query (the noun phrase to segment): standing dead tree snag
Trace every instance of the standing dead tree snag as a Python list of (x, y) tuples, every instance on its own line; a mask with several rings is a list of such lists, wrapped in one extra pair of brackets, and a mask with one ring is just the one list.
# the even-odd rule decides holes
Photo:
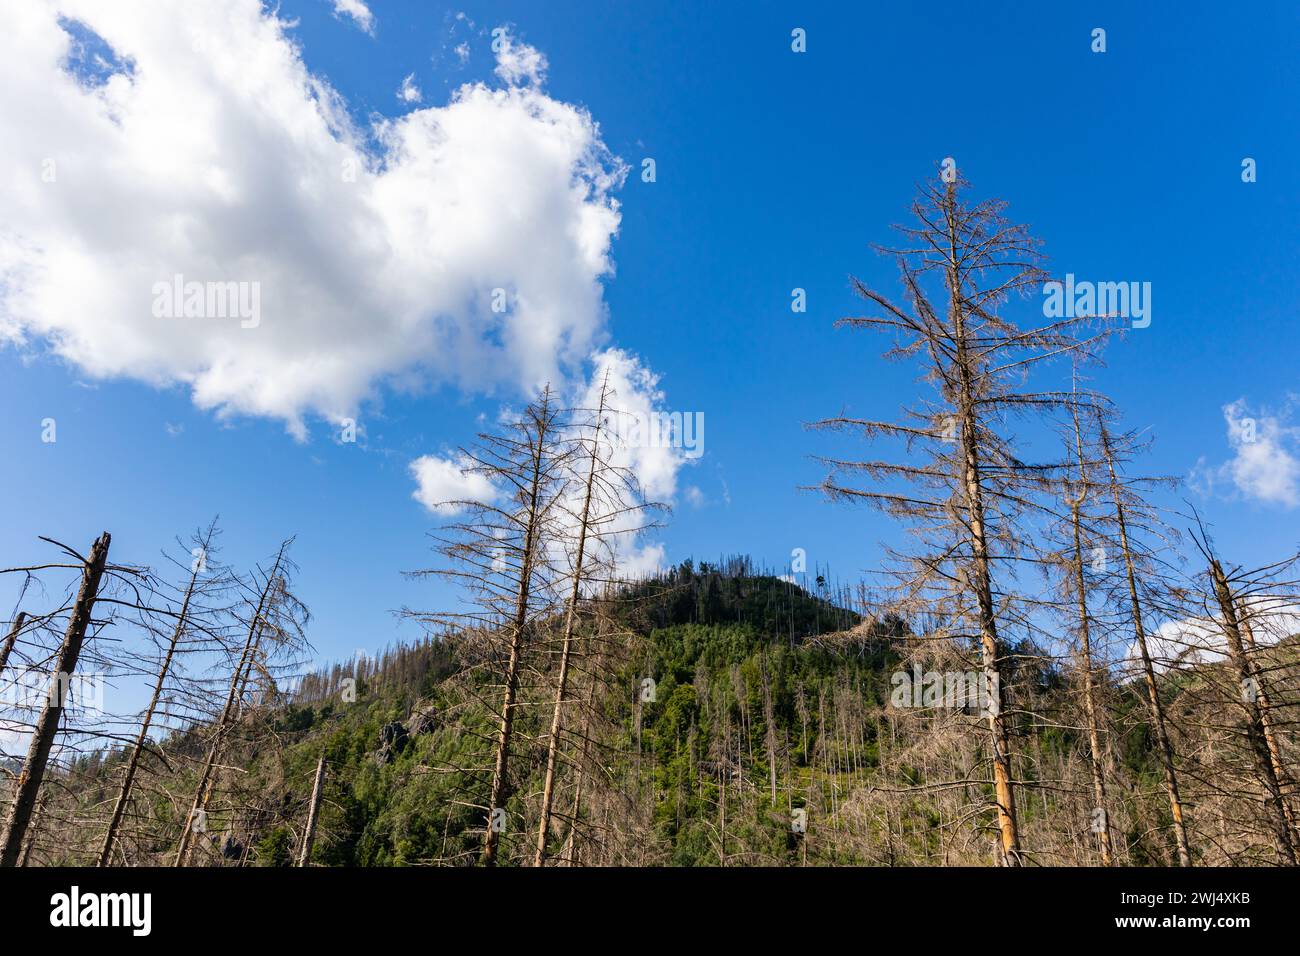
[(577, 701), (570, 697), (572, 667), (577, 653), (577, 630), (584, 603), (598, 589), (607, 589), (616, 570), (616, 551), (619, 540), (629, 540), (652, 525), (645, 520), (647, 511), (663, 507), (646, 502), (634, 473), (616, 462), (617, 425), (611, 421), (621, 415), (611, 404), (614, 397), (607, 372), (601, 383), (594, 408), (576, 410), (577, 419), (570, 424), (572, 453), (569, 458), (576, 473), (570, 483), (572, 502), (561, 501), (562, 525), (569, 525), (560, 544), (569, 551), (569, 591), (565, 609), (553, 708), (547, 741), (547, 752), (534, 860), (536, 867), (546, 864), (566, 708)]
[(1142, 507), (1142, 502), (1129, 484), (1121, 480), (1117, 465), (1122, 449), (1131, 446), (1133, 436), (1120, 436), (1118, 440), (1112, 435), (1104, 422), (1099, 420), (1098, 429), (1113, 511), (1112, 515), (1123, 564), (1124, 589), (1121, 601), (1126, 607), (1142, 665), (1143, 679), (1172, 819), (1178, 863), (1184, 867), (1191, 866), (1192, 862), (1174, 752), (1156, 677), (1151, 648), (1144, 623), (1143, 603), (1139, 595), (1137, 566), (1140, 555), (1137, 543), (1130, 533), (1131, 510)]
[(111, 536), (105, 531), (93, 544), (89, 556), (82, 559), (81, 581), (75, 604), (53, 669), (50, 693), (33, 730), (29, 751), (19, 778), (0, 848), (0, 866), (11, 867), (16, 865), (22, 851), (24, 838), (40, 791), (49, 757), (62, 715), (67, 683), (76, 669), (106, 566)]
[[(900, 228), (907, 245), (882, 251), (897, 259), (906, 300), (902, 307), (854, 278), (854, 289), (883, 314), (842, 320), (841, 325), (891, 333), (897, 338), (888, 358), (915, 361), (935, 394), (906, 408), (904, 421), (888, 422), (839, 416), (814, 423), (811, 427), (847, 431), (868, 439), (896, 439), (920, 461), (852, 461), (821, 457), (831, 472), (819, 488), (830, 500), (871, 504), (906, 524), (921, 543), (919, 552), (895, 553), (900, 611), (904, 613), (925, 609), (952, 623), (951, 641), (974, 646), (982, 669), (998, 863), (1020, 866), (1022, 855), (1011, 739), (1017, 715), (1007, 704), (1013, 656), (1008, 631), (1020, 627), (1029, 632), (1027, 603), (1016, 594), (1015, 564), (1032, 545), (1025, 540), (1027, 515), (1036, 515), (1063, 463), (1029, 464), (1006, 430), (1010, 418), (1045, 417), (1074, 407), (1079, 398), (1070, 391), (1036, 389), (1027, 384), (1041, 363), (1060, 357), (1087, 358), (1106, 331), (1084, 333), (1095, 322), (1092, 317), (1072, 318), (1023, 329), (998, 313), (1009, 297), (1036, 292), (1048, 276), (1039, 268), (1038, 242), (1021, 226), (1004, 219), (1005, 202), (987, 200), (970, 206), (960, 200), (964, 182), (926, 183), (912, 209), (918, 225)], [(937, 305), (925, 287), (937, 275), (943, 302)]]
[[(125, 762), (122, 779), (99, 852), (97, 866), (104, 867), (111, 865), (115, 847), (133, 796), (142, 758), (150, 744), (150, 736), (161, 709), (170, 711), (172, 685), (177, 683), (177, 666), (183, 656), (196, 652), (201, 653), (214, 644), (209, 619), (213, 612), (203, 604), (205, 597), (218, 593), (227, 586), (226, 577), (215, 565), (213, 544), (218, 530), (215, 521), (193, 538), (194, 547), (186, 550), (192, 558), (187, 579), (178, 594), (179, 606), (175, 612), (155, 607), (141, 619), (145, 629), (159, 639), (159, 657), (151, 697), (140, 719), (140, 727)], [(160, 615), (171, 625), (164, 630), (165, 636), (154, 634), (159, 628), (148, 619)]]
[[(437, 550), (449, 562), (447, 568), (412, 572), (412, 576), (440, 576), (465, 591), (468, 608), (462, 612), (410, 613), (413, 618), (468, 636), (480, 661), (500, 678), (498, 705), (481, 700), (495, 715), (496, 729), (491, 746), (491, 775), (480, 855), (483, 865), (495, 866), (508, 820), (507, 803), (512, 792), (509, 773), (523, 682), (543, 622), (555, 612), (561, 580), (555, 565), (556, 545), (562, 538), (560, 504), (570, 473), (572, 446), (565, 442), (557, 406), (548, 388), (499, 434), (481, 434), (475, 446), (459, 452), (464, 474), (485, 480), (492, 491), (481, 498), (437, 503), (438, 511), (465, 516), (436, 534)], [(464, 675), (472, 693), (477, 693), (473, 681), (483, 668), (475, 666)], [(478, 771), (461, 767), (472, 777)]]
[(1112, 821), (1106, 781), (1107, 751), (1104, 742), (1105, 706), (1099, 685), (1105, 678), (1104, 660), (1099, 668), (1093, 610), (1088, 599), (1095, 588), (1086, 571), (1089, 562), (1085, 556), (1092, 541), (1099, 540), (1094, 534), (1096, 496), (1106, 487), (1096, 472), (1099, 462), (1091, 435), (1086, 440), (1079, 410), (1076, 406), (1072, 410), (1067, 443), (1071, 446), (1076, 468), (1061, 481), (1060, 496), (1068, 514), (1058, 525), (1064, 525), (1064, 545), (1059, 552), (1062, 616), (1073, 633), (1077, 673), (1088, 745), (1088, 763), (1093, 799), (1090, 827), (1097, 836), (1102, 866), (1113, 866), (1115, 859)]
[(1295, 559), (1253, 572), (1235, 568), (1226, 572), (1202, 527), (1193, 537), (1207, 564), (1205, 605), (1206, 617), (1220, 633), (1235, 684), (1235, 693), (1229, 695), (1242, 714), (1247, 751), (1252, 759), (1254, 772), (1263, 788), (1266, 811), (1278, 857), (1285, 864), (1295, 866), (1297, 862), (1294, 825), (1284, 788), (1290, 781), (1273, 730), (1271, 716), (1266, 709), (1269, 702), (1267, 691), (1261, 695), (1262, 674), (1245, 636), (1247, 625), (1241, 613), (1253, 604), (1266, 609), (1286, 606), (1286, 598), (1277, 592), (1286, 590), (1275, 581), (1277, 567), (1291, 564)]
[(247, 586), (250, 591), (248, 603), (251, 612), (246, 623), (246, 636), (232, 672), (228, 690), (221, 712), (212, 729), (209, 745), (199, 775), (194, 797), (179, 840), (173, 866), (185, 866), (193, 852), (195, 827), (204, 819), (213, 790), (215, 771), (229, 734), (241, 714), (248, 685), (263, 656), (263, 644), (269, 637), (273, 638), (280, 629), (277, 625), (277, 610), (283, 604), (297, 604), (288, 591), (287, 575), (289, 563), (287, 553), (292, 543), (291, 539), (281, 544), (269, 571), (255, 574)]
[(315, 833), (318, 820), (326, 769), (325, 758), (323, 754), (318, 761), (314, 779), (312, 794), (307, 820), (297, 864), (299, 868), (308, 866), (315, 838)]

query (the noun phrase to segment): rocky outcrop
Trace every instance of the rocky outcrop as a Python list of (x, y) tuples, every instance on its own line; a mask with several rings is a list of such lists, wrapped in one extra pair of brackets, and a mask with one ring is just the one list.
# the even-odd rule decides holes
[(407, 729), (402, 723), (395, 721), (383, 726), (380, 731), (380, 746), (376, 756), (379, 764), (386, 764), (402, 753), (409, 741), (409, 734)]

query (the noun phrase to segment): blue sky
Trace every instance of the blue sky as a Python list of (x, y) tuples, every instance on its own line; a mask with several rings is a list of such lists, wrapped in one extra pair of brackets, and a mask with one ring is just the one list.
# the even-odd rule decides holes
[[(490, 31), (500, 25), (547, 57), (546, 96), (588, 110), (606, 147), (631, 168), (615, 197), (622, 217), (609, 250), (615, 273), (601, 279), (606, 315), (597, 340), (635, 354), (658, 375), (667, 408), (704, 412), (706, 454), (678, 471), (675, 517), (660, 536), (668, 562), (740, 552), (781, 568), (795, 547), (845, 580), (878, 565), (880, 540), (898, 541), (897, 531), (876, 514), (832, 506), (798, 489), (823, 477), (810, 455), (838, 448), (801, 424), (843, 409), (888, 418), (916, 392), (911, 370), (881, 361), (882, 340), (830, 327), (837, 317), (858, 312), (846, 276), (896, 292), (894, 265), (869, 250), (905, 218), (917, 182), (953, 155), (978, 197), (997, 196), (1044, 241), (1051, 271), (1095, 279), (1150, 281), (1154, 321), (1112, 347), (1095, 383), (1118, 401), (1130, 426), (1149, 427), (1157, 440), (1146, 468), (1171, 475), (1218, 475), (1209, 493), (1184, 492), (1212, 522), (1221, 551), (1245, 564), (1294, 550), (1294, 330), (1300, 299), (1299, 200), (1290, 164), (1300, 151), (1296, 114), (1298, 16), (1293, 4), (1147, 9), (1131, 4), (882, 5), (682, 4), (370, 2), (372, 34), (322, 0), (286, 0), (279, 7), (308, 69), (339, 92), (356, 124), (442, 105), (463, 82), (496, 83)], [(0, 347), (0, 440), (9, 452), (0, 471), (0, 564), (22, 564), (43, 555), (38, 533), (85, 547), (99, 530), (111, 530), (117, 560), (148, 563), (176, 536), (221, 514), (226, 558), (245, 565), (295, 534), (300, 593), (315, 615), (309, 635), (323, 659), (381, 647), (413, 632), (390, 612), (445, 603), (451, 597), (399, 574), (431, 563), (425, 535), (439, 520), (412, 498), (411, 460), (460, 445), (522, 390), (498, 383), (487, 393), (443, 379), (410, 393), (381, 380), (359, 412), (366, 440), (352, 446), (331, 440), (329, 422), (307, 410), (307, 440), (295, 440), (278, 417), (196, 409), (187, 386), (91, 375), (29, 331), (26, 342)], [(1223, 408), (1242, 399), (1269, 438), (1242, 485), (1225, 466), (1238, 458)], [(404, 104), (395, 93), (410, 74), (423, 100)], [(58, 442), (40, 442), (42, 418), (58, 420)], [(807, 313), (790, 312), (792, 288), (807, 289)], [(807, 53), (791, 52), (790, 30), (807, 30)], [(1257, 160), (1258, 182), (1241, 182), (1242, 158)], [(1106, 53), (1090, 52), (1092, 28), (1106, 29)], [(639, 177), (643, 157), (656, 160), (656, 182)], [(1018, 314), (1031, 321), (1040, 304), (1028, 301)]]

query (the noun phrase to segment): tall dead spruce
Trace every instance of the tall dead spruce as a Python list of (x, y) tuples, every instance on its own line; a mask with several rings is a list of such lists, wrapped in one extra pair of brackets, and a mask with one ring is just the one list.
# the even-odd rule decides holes
[(436, 533), (437, 551), (449, 562), (447, 567), (417, 572), (413, 576), (437, 576), (449, 580), (466, 595), (466, 611), (413, 614), (418, 620), (462, 634), (471, 634), (481, 644), (483, 665), (499, 680), (497, 703), (491, 705), (497, 720), (479, 861), (488, 866), (495, 865), (509, 820), (507, 804), (512, 792), (510, 777), (517, 712), (522, 705), (521, 687), (543, 621), (555, 612), (562, 577), (555, 564), (561, 534), (561, 504), (571, 466), (572, 448), (564, 439), (564, 426), (549, 387), (519, 417), (496, 434), (479, 434), (477, 444), (460, 452), (465, 474), (485, 479), (500, 495), (439, 503), (440, 509), (463, 516)]
[[(575, 420), (569, 424), (570, 462), (574, 472), (573, 491), (561, 502), (563, 537), (559, 542), (569, 556), (568, 586), (553, 706), (547, 742), (547, 755), (533, 865), (543, 866), (547, 858), (566, 709), (585, 703), (571, 695), (571, 673), (578, 653), (579, 627), (584, 600), (598, 589), (609, 588), (616, 570), (616, 550), (619, 539), (631, 537), (651, 526), (646, 513), (664, 506), (646, 502), (634, 473), (616, 464), (618, 420), (622, 413), (612, 405), (615, 396), (606, 375), (601, 382), (595, 408), (575, 410)], [(574, 788), (580, 802), (581, 781)]]
[(1102, 695), (1107, 673), (1105, 657), (1097, 649), (1097, 633), (1090, 598), (1096, 587), (1087, 570), (1095, 542), (1102, 539), (1095, 532), (1096, 498), (1107, 487), (1097, 474), (1099, 463), (1092, 435), (1085, 435), (1085, 427), (1077, 407), (1072, 409), (1065, 438), (1075, 463), (1074, 471), (1066, 474), (1060, 484), (1060, 496), (1064, 512), (1056, 532), (1065, 539), (1058, 555), (1058, 574), (1061, 589), (1060, 616), (1073, 636), (1073, 647), (1077, 663), (1075, 671), (1082, 704), (1088, 748), (1088, 763), (1093, 800), (1090, 828), (1096, 833), (1102, 865), (1110, 866), (1115, 864), (1115, 850), (1106, 778), (1109, 752), (1106, 743), (1106, 708)]
[[(190, 655), (203, 656), (218, 647), (221, 609), (208, 606), (208, 599), (224, 591), (228, 583), (226, 573), (215, 564), (214, 542), (218, 532), (215, 521), (192, 538), (193, 547), (185, 549), (186, 557), (191, 558), (183, 584), (167, 600), (174, 608), (155, 608), (142, 617), (142, 625), (157, 644), (158, 655), (150, 699), (141, 715), (139, 729), (125, 761), (123, 776), (98, 855), (97, 866), (110, 866), (134, 794), (142, 759), (151, 746), (151, 737), (163, 737), (156, 725), (161, 716), (178, 716), (195, 708), (185, 699), (195, 693), (177, 674), (181, 660)], [(155, 624), (152, 618), (161, 618), (163, 625)]]
[(243, 622), (245, 635), (232, 669), (228, 690), (219, 715), (210, 729), (208, 746), (199, 772), (192, 802), (184, 822), (173, 863), (184, 867), (193, 857), (197, 834), (205, 831), (207, 810), (214, 793), (222, 756), (233, 729), (244, 713), (250, 686), (272, 681), (274, 661), (277, 655), (295, 652), (303, 646), (302, 624), (307, 612), (289, 590), (289, 577), (293, 566), (286, 555), (292, 543), (291, 538), (281, 544), (268, 571), (259, 568), (243, 586), (248, 616)]
[(1293, 583), (1280, 581), (1278, 571), (1294, 563), (1295, 558), (1261, 569), (1224, 568), (1203, 528), (1192, 535), (1207, 564), (1203, 602), (1205, 616), (1225, 647), (1236, 693), (1229, 695), (1228, 706), (1235, 704), (1241, 715), (1242, 731), (1255, 775), (1262, 787), (1266, 812), (1280, 862), (1296, 866), (1295, 820), (1288, 802), (1288, 791), (1294, 786), (1283, 760), (1275, 731), (1273, 709), (1276, 702), (1269, 694), (1250, 622), (1250, 610), (1255, 608), (1261, 616), (1294, 606)]
[(68, 683), (75, 671), (92, 618), (92, 614), (106, 567), (111, 536), (105, 531), (93, 544), (89, 555), (81, 560), (81, 581), (64, 637), (52, 670), (52, 686), (33, 730), (28, 753), (18, 780), (0, 848), (0, 866), (13, 867), (19, 862), (27, 829), (32, 817), (63, 712)]
[[(1139, 565), (1145, 563), (1150, 567), (1155, 564), (1155, 558), (1133, 534), (1135, 517), (1146, 527), (1154, 522), (1151, 512), (1138, 490), (1143, 479), (1125, 479), (1119, 469), (1135, 443), (1133, 434), (1114, 435), (1099, 415), (1098, 433), (1111, 512), (1116, 545), (1123, 559), (1121, 569), (1123, 580), (1119, 602), (1126, 612), (1140, 660), (1143, 681), (1171, 816), (1178, 864), (1184, 868), (1193, 864), (1173, 744), (1156, 674), (1156, 663), (1146, 629), (1144, 602), (1139, 584)], [(1150, 573), (1149, 578), (1155, 580), (1160, 576)]]
[[(1024, 860), (1016, 802), (1016, 772), (1011, 743), (1014, 714), (1007, 706), (1007, 682), (1013, 663), (1007, 632), (1024, 624), (1028, 614), (1017, 596), (1013, 565), (1023, 551), (1024, 518), (1065, 463), (1027, 464), (1006, 431), (1009, 418), (1057, 415), (1074, 407), (1078, 397), (1069, 391), (1035, 389), (1028, 384), (1037, 365), (1058, 356), (1084, 358), (1105, 332), (1091, 333), (1092, 318), (1072, 318), (1024, 329), (997, 311), (1011, 296), (1037, 293), (1048, 276), (1039, 268), (1038, 243), (1024, 227), (1005, 220), (1003, 201), (962, 202), (963, 181), (925, 183), (912, 210), (919, 224), (898, 229), (907, 238), (905, 247), (880, 250), (897, 258), (906, 303), (899, 305), (854, 278), (853, 287), (882, 314), (841, 319), (839, 325), (893, 333), (897, 342), (887, 357), (914, 361), (935, 393), (906, 408), (904, 421), (886, 422), (838, 415), (810, 427), (847, 431), (867, 439), (896, 438), (916, 457), (911, 461), (819, 459), (831, 469), (820, 490), (831, 500), (868, 503), (908, 525), (920, 543), (918, 551), (896, 555), (899, 604), (904, 613), (928, 609), (953, 624), (951, 638), (977, 647), (983, 673), (998, 863), (1019, 866)], [(941, 281), (943, 302), (937, 306), (926, 287), (936, 275)]]

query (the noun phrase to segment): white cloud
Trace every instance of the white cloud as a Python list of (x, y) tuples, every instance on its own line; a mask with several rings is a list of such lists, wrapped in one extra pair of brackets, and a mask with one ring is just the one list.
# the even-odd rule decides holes
[[(0, 39), (0, 130), (8, 176), (0, 197), (0, 339), (31, 353), (44, 346), (94, 380), (127, 377), (160, 386), (183, 385), (204, 410), (280, 418), (301, 438), (311, 414), (339, 422), (387, 385), (415, 388), (442, 382), (473, 392), (522, 391), (575, 374), (606, 337), (602, 281), (612, 273), (611, 243), (620, 226), (617, 190), (627, 167), (609, 154), (589, 113), (543, 93), (536, 68), (513, 42), (504, 53), (505, 75), (528, 79), (529, 86), (465, 84), (446, 103), (356, 129), (338, 92), (306, 69), (286, 24), (253, 0), (198, 5), (151, 0), (107, 6), (92, 0), (53, 0), (10, 7)], [(180, 274), (188, 281), (257, 283), (261, 320), (254, 329), (228, 319), (158, 319), (150, 311), (154, 285)], [(58, 15), (80, 21), (104, 38), (127, 67), (89, 86), (64, 68), (71, 43)], [(508, 311), (491, 309), (496, 289), (504, 290)]]
[(334, 12), (336, 17), (346, 16), (352, 19), (357, 26), (368, 34), (374, 35), (375, 19), (371, 11), (363, 0), (333, 0)]
[(426, 455), (411, 461), (409, 469), (417, 487), (412, 496), (431, 512), (444, 516), (456, 515), (466, 509), (456, 502), (474, 501), (491, 502), (497, 498), (497, 490), (485, 475), (471, 471), (473, 464), (465, 455), (445, 457)]
[[(593, 354), (587, 379), (572, 384), (563, 400), (574, 410), (593, 410), (598, 406), (601, 384), (607, 381), (611, 390), (607, 421), (620, 414), (644, 416), (662, 409), (665, 396), (658, 386), (658, 379), (635, 355), (619, 349), (609, 349)], [(589, 545), (589, 556), (599, 551), (625, 576), (637, 577), (654, 573), (665, 566), (665, 547), (649, 537), (653, 531), (644, 527), (656, 514), (623, 513), (604, 498), (596, 502), (593, 517), (600, 526), (603, 546)], [(628, 443), (613, 426), (604, 430), (606, 460), (613, 468), (628, 471), (636, 478), (648, 502), (670, 505), (676, 493), (679, 472), (690, 460), (685, 449), (668, 444)], [(454, 515), (458, 510), (444, 505), (450, 499), (496, 501), (498, 492), (484, 476), (467, 473), (470, 461), (463, 455), (449, 456), (424, 455), (411, 463), (410, 470), (417, 487), (412, 496), (435, 514)], [(582, 480), (568, 485), (563, 506), (555, 513), (575, 531), (585, 489)], [(517, 417), (517, 411), (502, 407), (497, 420), (505, 423)], [(557, 553), (556, 564), (561, 566), (565, 559)]]
[(704, 494), (700, 488), (692, 485), (687, 487), (684, 491), (684, 496), (687, 502), (694, 508), (700, 508), (707, 502)]
[(496, 51), (497, 65), (494, 73), (509, 85), (519, 85), (525, 81), (532, 86), (538, 86), (544, 82), (548, 64), (547, 57), (536, 48), (518, 41), (504, 28), (497, 28), (502, 32), (494, 36), (494, 47)]
[(1217, 467), (1207, 467), (1201, 460), (1193, 471), (1192, 480), (1203, 491), (1210, 492), (1218, 485), (1229, 484), (1242, 496), (1251, 500), (1293, 508), (1300, 503), (1300, 459), (1293, 453), (1300, 431), (1289, 424), (1294, 397), (1276, 415), (1264, 410), (1258, 415), (1251, 415), (1244, 398), (1223, 406), (1229, 444), (1234, 453), (1232, 458)]
[[(582, 391), (574, 400), (579, 407), (595, 408), (601, 384), (607, 375), (614, 396), (612, 400), (615, 411), (610, 420), (616, 424), (636, 419), (643, 421), (666, 409), (666, 396), (659, 386), (659, 377), (635, 355), (622, 349), (610, 348), (593, 355), (593, 368)], [(686, 451), (669, 441), (648, 441), (649, 435), (638, 433), (627, 437), (641, 440), (621, 441), (613, 457), (615, 466), (626, 468), (636, 475), (649, 499), (670, 502), (676, 497), (679, 473), (689, 460)]]
[(469, 60), (470, 54), (470, 48), (468, 42), (463, 41), (453, 48), (460, 64), (463, 65)]
[[(1157, 671), (1221, 662), (1226, 659), (1227, 643), (1221, 622), (1204, 617), (1191, 617), (1164, 622), (1148, 638), (1148, 652)], [(1251, 612), (1251, 631), (1257, 646), (1270, 646), (1289, 636), (1300, 633), (1300, 607), (1279, 597), (1257, 597), (1244, 599)], [(1122, 667), (1131, 678), (1140, 676), (1140, 650), (1135, 641), (1128, 647)]]
[(416, 84), (414, 80), (415, 74), (411, 73), (404, 78), (397, 92), (397, 98), (403, 102), (408, 103), (415, 103), (422, 101), (422, 92)]
[[(642, 419), (665, 410), (665, 395), (659, 386), (659, 378), (636, 355), (624, 350), (611, 348), (593, 355), (591, 371), (584, 386), (579, 387), (570, 402), (576, 409), (596, 409), (602, 384), (607, 381), (611, 391), (610, 406), (613, 411), (606, 419), (615, 427), (606, 433), (610, 441), (608, 462), (615, 468), (625, 469), (635, 477), (648, 502), (670, 505), (676, 496), (680, 471), (691, 461), (686, 450), (672, 443), (629, 441), (616, 425), (619, 417), (634, 416)], [(662, 569), (666, 562), (665, 547), (651, 538), (653, 531), (640, 530), (649, 515), (631, 513), (616, 519), (608, 525), (611, 560), (621, 575), (632, 578), (650, 575)], [(580, 510), (575, 500), (569, 509), (576, 514)]]

